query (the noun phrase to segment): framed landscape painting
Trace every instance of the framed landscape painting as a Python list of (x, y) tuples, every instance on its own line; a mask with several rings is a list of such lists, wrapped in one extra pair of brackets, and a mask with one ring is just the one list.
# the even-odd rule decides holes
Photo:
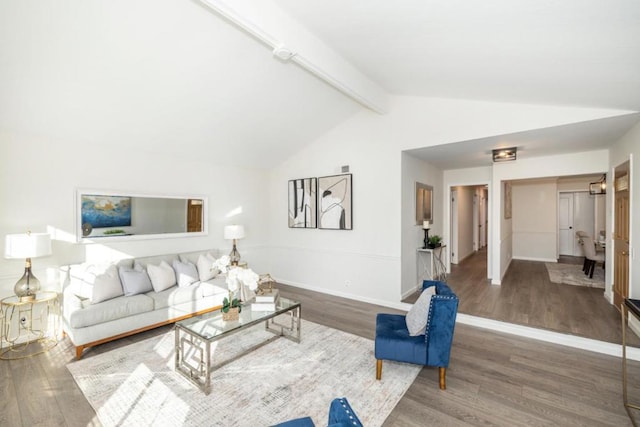
[(288, 183), (288, 224), (289, 228), (317, 228), (317, 199), (316, 195), (317, 187), (317, 178), (292, 179)]
[(81, 212), (82, 224), (89, 224), (94, 228), (102, 228), (131, 226), (131, 197), (99, 195), (82, 195), (81, 202)]
[(352, 230), (352, 174), (344, 174), (340, 175), (328, 176), (318, 178), (318, 228), (322, 229), (345, 230)]

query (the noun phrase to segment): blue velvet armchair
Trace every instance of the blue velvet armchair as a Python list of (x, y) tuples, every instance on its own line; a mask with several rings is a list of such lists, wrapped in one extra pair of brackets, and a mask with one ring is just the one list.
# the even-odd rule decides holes
[(439, 383), (440, 389), (446, 389), (446, 369), (449, 364), (450, 354), (454, 331), (459, 299), (446, 283), (438, 281), (424, 281), (423, 283), (423, 291), (430, 287), (435, 286), (435, 294), (431, 298), (427, 314), (427, 324), (424, 335), (411, 336), (407, 327), (405, 315), (378, 313), (376, 321), (375, 356), (377, 360), (376, 371), (376, 379), (381, 380), (383, 360), (389, 360), (435, 367), (439, 367)]

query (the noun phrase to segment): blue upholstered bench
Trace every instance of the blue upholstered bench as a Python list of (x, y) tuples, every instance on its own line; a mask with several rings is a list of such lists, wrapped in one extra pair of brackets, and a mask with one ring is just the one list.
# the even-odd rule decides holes
[[(336, 398), (331, 403), (328, 421), (328, 427), (362, 427), (362, 424), (354, 412), (346, 398)], [(273, 427), (315, 427), (315, 425), (310, 417), (305, 417), (292, 420), (279, 424)]]
[(382, 370), (382, 360), (389, 360), (435, 367), (439, 367), (439, 384), (441, 389), (446, 389), (446, 368), (448, 367), (458, 305), (458, 298), (445, 282), (438, 281), (423, 281), (423, 294), (429, 287), (435, 287), (435, 294), (431, 296), (428, 309), (425, 308), (426, 320), (426, 328), (423, 335), (411, 336), (408, 329), (405, 315), (387, 314), (381, 313), (377, 315), (376, 323), (375, 354), (377, 360), (376, 373), (376, 378), (381, 380)]

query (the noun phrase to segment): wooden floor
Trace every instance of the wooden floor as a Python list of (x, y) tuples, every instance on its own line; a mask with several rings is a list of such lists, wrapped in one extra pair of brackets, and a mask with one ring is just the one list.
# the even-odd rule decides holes
[[(631, 426), (622, 403), (620, 359), (458, 324), (456, 328), (447, 379), (447, 391), (439, 390), (437, 368), (424, 368), (385, 422), (384, 426), (462, 426), (466, 425), (523, 426)], [(65, 339), (47, 353), (27, 359), (12, 361), (0, 361), (0, 426), (76, 426), (99, 425), (94, 412), (76, 385), (65, 365), (73, 359), (73, 349)], [(302, 301), (302, 318), (371, 339), (374, 339), (375, 317), (378, 312), (398, 312), (387, 308), (281, 285), (282, 294)], [(169, 331), (172, 327), (165, 327), (86, 350), (85, 358)], [(634, 401), (640, 401), (640, 381), (634, 381), (629, 393)], [(640, 379), (640, 363), (633, 362), (630, 367), (630, 378)], [(375, 376), (375, 361), (371, 359), (371, 375)], [(357, 412), (359, 402), (353, 401), (352, 405)]]
[[(447, 282), (460, 299), (459, 312), (476, 316), (581, 336), (607, 342), (621, 343), (621, 323), (619, 311), (604, 298), (602, 289), (559, 284), (551, 282), (544, 262), (513, 260), (500, 285), (491, 285), (487, 278), (486, 251), (480, 251), (456, 265), (452, 265), (452, 270)], [(562, 256), (558, 262), (567, 263), (582, 264), (583, 258)], [(630, 342), (635, 345), (640, 345), (640, 339), (628, 329)], [(420, 294), (415, 293), (403, 301), (414, 302)]]

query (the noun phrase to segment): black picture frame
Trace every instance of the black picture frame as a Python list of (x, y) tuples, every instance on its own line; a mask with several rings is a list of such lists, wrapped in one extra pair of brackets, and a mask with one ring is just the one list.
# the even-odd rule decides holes
[(317, 228), (317, 198), (316, 194), (317, 188), (317, 177), (310, 178), (294, 179), (288, 181), (288, 224), (289, 228)]
[(341, 174), (337, 175), (318, 177), (317, 197), (318, 215), (318, 228), (329, 230), (353, 230), (353, 215), (352, 174)]

